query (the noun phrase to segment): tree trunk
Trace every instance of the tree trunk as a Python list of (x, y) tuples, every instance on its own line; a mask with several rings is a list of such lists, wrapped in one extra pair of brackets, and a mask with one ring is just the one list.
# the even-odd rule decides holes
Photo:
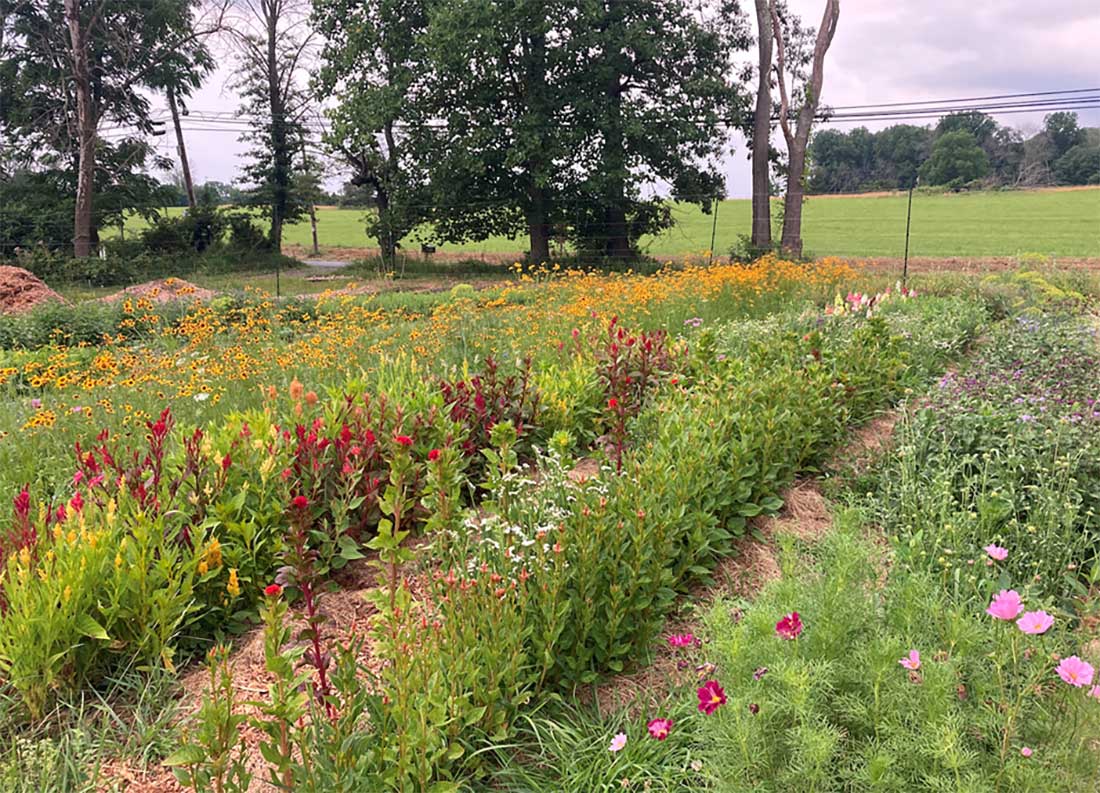
[[(540, 147), (536, 147), (532, 156), (527, 157), (524, 164), (525, 172), (527, 204), (525, 209), (529, 238), (529, 261), (534, 264), (548, 263), (550, 259), (550, 229), (548, 221), (549, 203), (547, 192), (544, 186), (547, 182), (546, 161), (541, 155)], [(545, 130), (553, 121), (547, 117), (545, 94), (547, 81), (546, 66), (546, 36), (538, 32), (527, 35), (524, 42), (523, 75), (523, 94), (524, 112), (532, 122), (534, 129)]]
[(772, 54), (772, 18), (768, 0), (755, 0), (759, 42), (758, 81), (753, 129), (752, 170), (752, 216), (751, 243), (754, 248), (762, 249), (771, 247), (769, 168), (771, 109), (770, 86)]
[(795, 130), (791, 130), (789, 115), (791, 108), (785, 82), (785, 58), (782, 26), (774, 3), (770, 4), (776, 48), (776, 62), (781, 102), (779, 122), (787, 144), (789, 161), (781, 245), (784, 253), (800, 257), (802, 253), (801, 224), (804, 183), (805, 157), (812, 125), (820, 100), (823, 83), (823, 65), (825, 56), (835, 34), (839, 13), (839, 0), (827, 0), (821, 24), (818, 30), (812, 60), (812, 66), (803, 101), (798, 111)]
[(392, 227), (392, 218), (387, 217), (390, 208), (389, 193), (377, 184), (375, 192), (378, 215), (380, 221), (378, 239), (383, 265), (393, 269), (396, 262), (396, 239)]
[(76, 258), (90, 257), (93, 237), (92, 227), (96, 134), (96, 122), (92, 100), (87, 41), (87, 31), (83, 29), (79, 13), (79, 0), (65, 0), (65, 16), (69, 31), (75, 98), (78, 146), (77, 173), (77, 188), (75, 205), (73, 250)]
[(272, 199), (270, 241), (276, 253), (281, 251), (283, 225), (289, 201), (290, 167), (291, 154), (287, 138), (285, 111), (281, 89), (277, 47), (278, 37), (279, 10), (275, 1), (269, 0), (265, 10), (267, 24), (266, 63), (268, 82), (268, 97), (271, 116), (273, 170), (272, 175), (273, 195)]
[(538, 187), (532, 187), (529, 191), (529, 208), (527, 214), (530, 250), (529, 255), (530, 262), (534, 264), (549, 263), (550, 259), (550, 227), (546, 219), (546, 202), (545, 191)]
[(168, 102), (177, 140), (177, 145), (186, 196), (189, 208), (194, 209), (197, 204), (188, 160), (175, 91), (174, 87), (169, 87), (167, 91)]
[[(604, 145), (604, 177), (607, 181), (604, 199), (604, 239), (602, 249), (606, 257), (614, 259), (628, 259), (632, 253), (626, 214), (626, 168), (622, 124), (623, 67), (621, 53), (617, 47), (609, 56), (609, 72), (605, 95), (609, 114)], [(613, 40), (617, 42), (623, 35), (620, 0), (607, 0), (608, 28), (615, 31)]]
[(796, 257), (802, 257), (803, 243), (801, 237), (801, 224), (804, 193), (805, 142), (801, 146), (795, 145), (789, 153), (789, 164), (787, 188), (784, 204), (784, 210), (781, 246), (784, 253)]

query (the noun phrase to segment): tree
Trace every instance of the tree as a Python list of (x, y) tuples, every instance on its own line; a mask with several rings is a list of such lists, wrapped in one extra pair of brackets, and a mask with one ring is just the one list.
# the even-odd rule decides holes
[(605, 0), (581, 4), (571, 23), (571, 88), (567, 95), (576, 97), (573, 122), (583, 133), (580, 166), (586, 176), (579, 185), (580, 199), (571, 214), (574, 242), (580, 248), (611, 259), (633, 255), (639, 237), (672, 224), (666, 204), (658, 199), (642, 197), (643, 185), (659, 182), (669, 185), (675, 198), (696, 203), (706, 212), (724, 193), (724, 181), (717, 163), (727, 143), (722, 121), (742, 122), (748, 115), (748, 101), (734, 63), (736, 54), (747, 49), (752, 39), (737, 5), (719, 1), (699, 14), (684, 0)]
[(1059, 183), (1073, 185), (1100, 184), (1100, 146), (1090, 146), (1084, 142), (1071, 148), (1055, 162), (1054, 171), (1058, 179)]
[(949, 114), (942, 117), (936, 127), (936, 136), (939, 137), (951, 132), (964, 131), (970, 134), (980, 146), (984, 148), (986, 144), (995, 134), (999, 126), (991, 116), (978, 111), (964, 111)]
[(906, 124), (892, 126), (878, 132), (875, 137), (875, 178), (881, 185), (896, 189), (907, 189), (915, 185), (920, 167), (929, 156), (932, 143), (932, 134), (927, 128)]
[[(824, 59), (835, 33), (839, 15), (839, 0), (826, 0), (826, 5), (813, 50), (811, 75), (805, 86), (802, 102), (796, 111), (791, 105), (786, 84), (787, 76), (783, 27), (776, 6), (772, 4), (773, 30), (776, 40), (776, 70), (781, 100), (779, 119), (787, 145), (788, 155), (787, 183), (781, 244), (784, 251), (800, 257), (802, 250), (801, 228), (802, 204), (805, 191), (805, 173), (806, 152), (812, 124), (819, 106), (823, 81), (823, 69)], [(795, 125), (792, 130), (789, 118), (795, 113)]]
[(571, 94), (570, 74), (577, 68), (570, 47), (576, 33), (569, 29), (570, 17), (581, 13), (570, 0), (505, 0), (491, 5), (475, 0), (458, 0), (433, 6), (425, 41), (432, 76), (424, 118), (438, 118), (424, 153), (431, 180), (433, 223), (441, 240), (481, 239), (494, 234), (512, 235), (525, 230), (528, 236), (530, 260), (547, 261), (553, 226), (564, 222), (580, 176), (576, 168), (581, 139), (575, 113), (588, 98)]
[(313, 99), (300, 84), (301, 71), (305, 68), (315, 42), (313, 31), (302, 32), (309, 12), (303, 0), (237, 0), (237, 13), (228, 26), (241, 57), (237, 73), (237, 86), (244, 99), (242, 114), (256, 120), (256, 128), (241, 137), (254, 145), (249, 154), (250, 162), (244, 169), (245, 181), (252, 186), (246, 192), (246, 203), (263, 209), (270, 223), (269, 243), (275, 251), (281, 250), (283, 226), (302, 217), (308, 212), (308, 201), (294, 190), (295, 159), (305, 146), (309, 136), (306, 121)]
[(989, 172), (989, 158), (973, 134), (963, 129), (958, 129), (939, 136), (934, 145), (929, 159), (921, 170), (922, 179), (931, 185), (944, 185), (955, 188), (984, 176)]
[[(96, 207), (97, 188), (107, 187), (123, 200), (146, 195), (151, 186), (142, 172), (153, 153), (143, 138), (156, 132), (145, 89), (157, 89), (165, 73), (166, 65), (193, 51), (204, 32), (194, 25), (192, 12), (198, 0), (42, 0), (0, 0), (0, 23), (4, 52), (4, 101), (0, 105), (0, 127), (22, 151), (18, 158), (28, 167), (59, 171), (57, 179), (46, 179), (42, 183), (62, 184), (69, 176), (74, 187), (72, 248), (77, 256), (88, 256), (98, 240), (98, 228), (105, 216)], [(99, 133), (106, 125), (111, 134), (105, 137)]]
[(758, 39), (757, 89), (751, 135), (752, 161), (752, 212), (751, 243), (754, 248), (763, 250), (771, 247), (770, 187), (769, 182), (771, 119), (772, 112), (771, 91), (772, 44), (774, 35), (772, 28), (772, 18), (769, 0), (755, 0)]
[(315, 0), (312, 21), (326, 42), (321, 54), (321, 66), (314, 89), (337, 100), (327, 114), (332, 126), (324, 141), (329, 150), (352, 169), (351, 186), (369, 191), (369, 201), (376, 210), (368, 216), (367, 234), (379, 240), (383, 261), (393, 267), (399, 242), (430, 215), (425, 169), (425, 148), (431, 144), (424, 129), (414, 129), (423, 108), (415, 104), (414, 90), (426, 90), (430, 66), (426, 61), (427, 7), (419, 0)]
[(1062, 111), (1049, 114), (1044, 119), (1044, 132), (1053, 146), (1052, 160), (1057, 160), (1071, 149), (1085, 142), (1086, 138), (1086, 132), (1078, 126), (1077, 113)]

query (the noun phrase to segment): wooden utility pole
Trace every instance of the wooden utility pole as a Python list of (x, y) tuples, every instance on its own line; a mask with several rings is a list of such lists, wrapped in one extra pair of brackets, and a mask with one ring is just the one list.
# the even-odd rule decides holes
[(64, 9), (70, 42), (70, 57), (74, 84), (78, 159), (77, 166), (77, 188), (75, 206), (73, 248), (74, 256), (81, 258), (91, 256), (93, 201), (97, 126), (92, 99), (88, 51), (88, 32), (80, 17), (79, 0), (65, 0)]
[(171, 86), (167, 88), (167, 98), (177, 140), (177, 146), (186, 196), (189, 208), (194, 209), (197, 205), (194, 188), (187, 155), (176, 95), (175, 88)]

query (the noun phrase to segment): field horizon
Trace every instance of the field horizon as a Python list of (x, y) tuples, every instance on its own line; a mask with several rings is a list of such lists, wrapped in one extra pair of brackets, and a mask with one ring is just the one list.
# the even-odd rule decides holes
[[(1054, 257), (1100, 257), (1100, 186), (1075, 189), (1041, 188), (1030, 190), (932, 194), (914, 193), (909, 253), (914, 257), (939, 258), (1016, 256), (1024, 253)], [(907, 200), (905, 192), (809, 196), (804, 207), (803, 236), (807, 255), (870, 258), (900, 258), (904, 255)], [(710, 250), (713, 231), (715, 255), (726, 255), (750, 229), (751, 200), (730, 198), (718, 204), (717, 219), (692, 205), (673, 204), (676, 225), (662, 235), (642, 239), (643, 252), (655, 258), (684, 256)], [(363, 230), (365, 210), (318, 207), (318, 241), (323, 248), (367, 249), (377, 245)], [(526, 249), (524, 238), (491, 237), (482, 241), (436, 244), (437, 253), (521, 257)], [(311, 226), (307, 219), (284, 228), (284, 245), (305, 247), (311, 245)], [(405, 250), (416, 252), (427, 235), (414, 234), (405, 240)], [(129, 230), (139, 230), (147, 224), (138, 217), (128, 224)], [(568, 251), (554, 248), (555, 255), (568, 255)], [(170, 213), (182, 212), (182, 208), (170, 208)], [(773, 217), (779, 202), (773, 200)]]

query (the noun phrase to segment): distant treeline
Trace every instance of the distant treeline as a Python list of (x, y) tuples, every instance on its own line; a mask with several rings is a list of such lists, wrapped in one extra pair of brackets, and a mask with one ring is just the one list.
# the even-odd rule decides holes
[(1100, 184), (1100, 128), (1081, 128), (1075, 112), (1057, 112), (1047, 116), (1042, 130), (1026, 140), (1018, 130), (1000, 124), (993, 118), (981, 112), (966, 112), (944, 116), (934, 128), (901, 123), (873, 133), (863, 126), (847, 132), (824, 128), (813, 137), (809, 155), (809, 192), (820, 194), (909, 189), (919, 176), (921, 185), (950, 187), (1015, 187)]

